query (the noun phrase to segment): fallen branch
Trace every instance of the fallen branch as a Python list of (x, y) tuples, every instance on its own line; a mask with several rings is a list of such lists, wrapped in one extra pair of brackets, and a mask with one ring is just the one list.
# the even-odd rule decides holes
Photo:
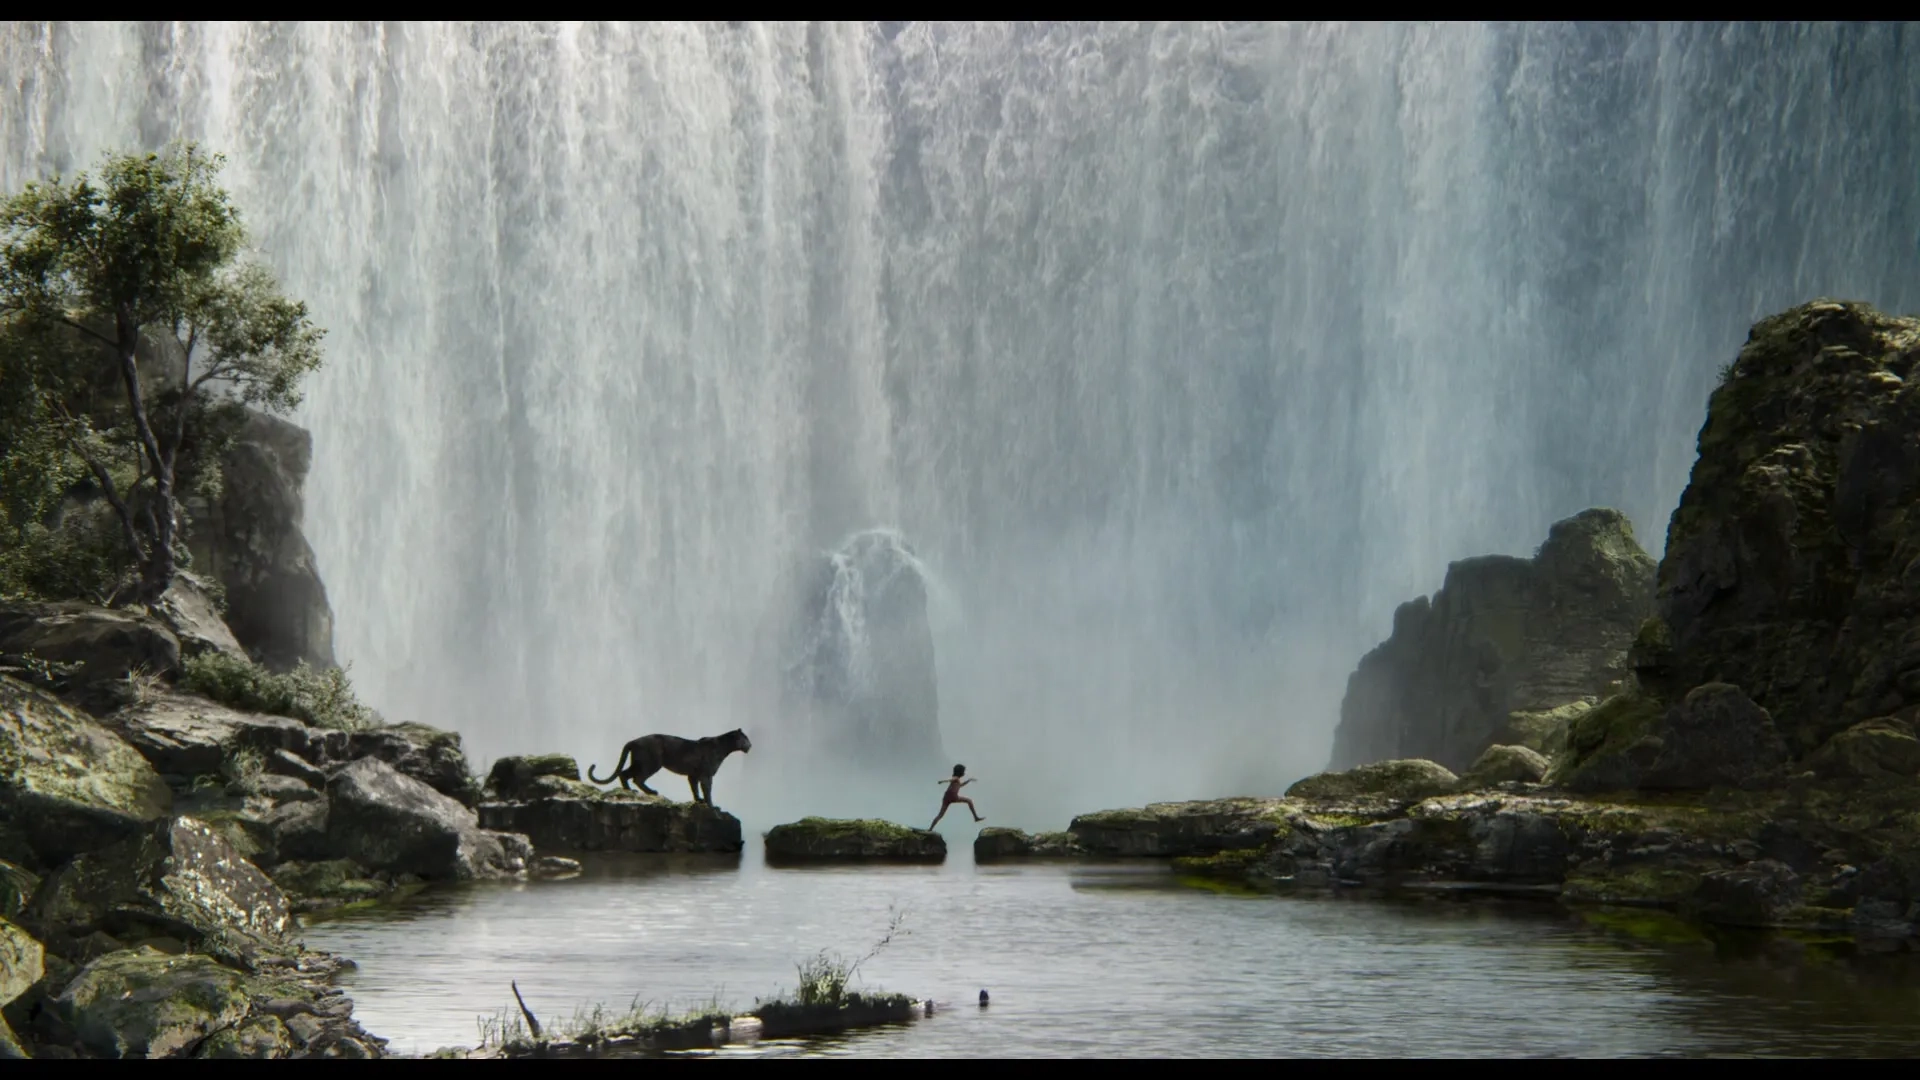
[(525, 1003), (517, 988), (517, 980), (511, 983), (514, 995), (521, 1011), (528, 1025), (531, 1036), (537, 1040), (544, 1038), (544, 1033), (537, 1019)]

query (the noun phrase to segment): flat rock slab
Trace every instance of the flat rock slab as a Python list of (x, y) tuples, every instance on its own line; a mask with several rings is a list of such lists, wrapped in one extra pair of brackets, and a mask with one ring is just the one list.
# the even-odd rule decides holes
[(478, 808), (479, 822), (484, 828), (526, 835), (539, 851), (595, 852), (608, 851), (652, 853), (730, 853), (742, 851), (744, 844), (740, 822), (733, 815), (706, 805), (623, 791), (604, 791), (561, 775), (533, 776), (511, 785), (523, 797), (512, 800), (483, 802)]
[(939, 833), (911, 828), (880, 820), (847, 820), (808, 818), (797, 822), (776, 826), (764, 835), (766, 853), (769, 861), (836, 860), (857, 860), (942, 863), (946, 856), (946, 841)]
[(1100, 811), (1074, 818), (1068, 829), (1077, 847), (1089, 854), (1134, 857), (1172, 857), (1201, 855), (1262, 846), (1286, 828), (1287, 800), (1244, 797), (1202, 801), (1151, 804), (1143, 808)]
[(312, 760), (319, 755), (323, 734), (294, 719), (233, 709), (196, 695), (164, 692), (113, 713), (105, 723), (143, 754), (159, 773), (183, 778), (220, 774), (233, 754), (245, 748), (265, 756), (285, 751), (297, 759)]
[(1082, 856), (1087, 854), (1070, 832), (1053, 832), (1030, 834), (1018, 829), (999, 827), (990, 827), (982, 830), (976, 837), (973, 847), (976, 863), (1006, 858), (1037, 858)]

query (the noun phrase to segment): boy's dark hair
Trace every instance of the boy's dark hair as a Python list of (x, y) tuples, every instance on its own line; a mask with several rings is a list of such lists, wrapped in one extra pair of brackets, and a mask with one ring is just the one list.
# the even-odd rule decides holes
[(953, 774), (956, 778), (964, 775), (965, 769), (965, 765), (956, 764), (954, 767)]

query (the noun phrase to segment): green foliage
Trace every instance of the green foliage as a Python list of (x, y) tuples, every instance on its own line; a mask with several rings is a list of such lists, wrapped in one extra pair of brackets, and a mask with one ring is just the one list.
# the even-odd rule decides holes
[(108, 154), (97, 175), (32, 184), (0, 202), (0, 417), (9, 433), (0, 440), (0, 507), (18, 568), (0, 567), (0, 587), (44, 594), (69, 586), (100, 592), (97, 543), (81, 558), (50, 542), (34, 546), (31, 527), (50, 528), (58, 506), (79, 487), (91, 488), (118, 519), (121, 562), (138, 565), (147, 599), (157, 597), (186, 558), (180, 496), (218, 497), (218, 460), (247, 404), (282, 413), (298, 405), (300, 380), (319, 366), (321, 331), (310, 324), (304, 305), (282, 296), (271, 273), (249, 257), (238, 211), (216, 181), (224, 160), (187, 143), (156, 154)]
[(902, 929), (906, 912), (891, 911), (887, 930), (868, 952), (856, 960), (849, 962), (843, 957), (822, 951), (796, 966), (798, 980), (795, 995), (801, 1006), (839, 1006), (844, 1002), (847, 986), (861, 965), (876, 955), (889, 944), (897, 934), (903, 936), (908, 932)]
[(223, 653), (208, 653), (185, 660), (179, 686), (237, 709), (291, 717), (316, 726), (349, 731), (364, 730), (375, 725), (373, 713), (356, 699), (344, 669), (315, 670), (302, 663), (286, 675), (273, 673), (252, 662)]

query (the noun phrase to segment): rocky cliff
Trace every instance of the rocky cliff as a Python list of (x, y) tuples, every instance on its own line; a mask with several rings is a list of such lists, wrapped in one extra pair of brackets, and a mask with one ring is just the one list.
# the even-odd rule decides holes
[(1463, 772), (1493, 743), (1528, 741), (1510, 730), (1514, 711), (1546, 711), (1575, 701), (1594, 701), (1628, 673), (1626, 656), (1636, 630), (1651, 611), (1655, 563), (1636, 542), (1629, 520), (1615, 510), (1591, 509), (1555, 524), (1533, 559), (1488, 555), (1451, 564), (1440, 591), (1400, 606), (1389, 639), (1365, 656), (1349, 680), (1330, 768), (1341, 769), (1378, 760), (1424, 758)]
[(1920, 320), (1887, 317), (1861, 304), (1820, 301), (1758, 322), (1710, 403), (1690, 483), (1670, 520), (1667, 550), (1658, 575), (1658, 621), (1646, 627), (1636, 658), (1650, 687), (1673, 697), (1707, 681), (1736, 684), (1770, 714), (1795, 756), (1804, 756), (1841, 731), (1870, 718), (1891, 717), (1910, 723), (1920, 711), (1920, 397), (1912, 380), (1920, 360)]

